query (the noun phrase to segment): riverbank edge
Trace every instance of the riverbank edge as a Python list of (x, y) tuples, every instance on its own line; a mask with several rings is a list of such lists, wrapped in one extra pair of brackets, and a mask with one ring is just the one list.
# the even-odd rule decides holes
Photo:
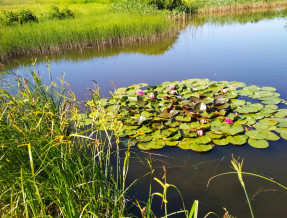
[[(90, 48), (101, 49), (107, 46), (128, 45), (145, 42), (155, 42), (163, 38), (168, 37), (173, 37), (177, 35), (182, 28), (184, 22), (180, 22), (180, 25), (172, 25), (170, 26), (162, 32), (159, 32), (151, 35), (145, 36), (136, 36), (126, 37), (109, 40), (97, 40), (96, 38), (94, 43), (81, 42), (68, 44), (48, 46), (40, 46), (37, 48), (22, 50), (15, 51), (3, 54), (0, 54), (0, 62), (5, 63), (12, 59), (25, 55), (50, 54), (59, 53), (65, 50), (80, 49)], [(194, 15), (203, 16), (212, 16), (214, 15), (219, 16), (236, 14), (240, 13), (255, 12), (261, 12), (273, 10), (280, 10), (287, 9), (287, 0), (277, 2), (266, 2), (254, 3), (234, 4), (225, 6), (211, 7), (198, 9), (197, 13)], [(190, 15), (170, 15), (169, 18), (177, 23), (179, 19), (182, 21), (192, 16)]]

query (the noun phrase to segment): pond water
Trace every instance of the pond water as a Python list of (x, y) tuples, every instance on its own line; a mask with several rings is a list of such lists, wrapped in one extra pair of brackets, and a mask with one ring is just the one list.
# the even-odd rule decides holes
[[(52, 77), (55, 79), (65, 72), (65, 79), (71, 86), (80, 100), (90, 99), (88, 89), (93, 87), (91, 80), (96, 80), (100, 86), (102, 96), (109, 97), (109, 91), (113, 90), (112, 79), (118, 87), (125, 87), (129, 85), (144, 82), (150, 85), (157, 85), (165, 81), (179, 81), (190, 78), (206, 78), (213, 80), (239, 81), (252, 85), (276, 87), (282, 98), (287, 100), (287, 19), (283, 15), (265, 14), (240, 15), (229, 17), (205, 18), (193, 20), (174, 37), (167, 39), (157, 39), (155, 42), (108, 48), (102, 50), (86, 49), (79, 51), (67, 51), (63, 54), (49, 55)], [(167, 168), (167, 182), (176, 185), (182, 193), (188, 209), (195, 199), (199, 200), (200, 218), (211, 211), (220, 215), (224, 214), (223, 206), (233, 215), (237, 217), (251, 217), (243, 190), (236, 176), (232, 175), (223, 176), (213, 180), (208, 189), (206, 186), (209, 178), (219, 173), (232, 171), (230, 161), (232, 156), (244, 158), (243, 170), (247, 172), (253, 172), (273, 179), (287, 186), (287, 142), (282, 140), (271, 142), (269, 148), (260, 150), (247, 145), (238, 147), (229, 145), (222, 147), (216, 146), (211, 152), (201, 154), (176, 148), (165, 148), (159, 151), (150, 151), (164, 156), (152, 155), (155, 171), (154, 177), (161, 178), (163, 174), (162, 165)], [(258, 178), (247, 176), (243, 176), (254, 212), (255, 217), (287, 217), (287, 191), (275, 185)], [(23, 72), (31, 67), (30, 63), (32, 57), (24, 57), (6, 64), (10, 72)], [(146, 177), (137, 184), (130, 196), (143, 200), (147, 197), (150, 178)], [(148, 172), (147, 164), (143, 164), (135, 159), (129, 170), (129, 178), (130, 182)], [(171, 189), (168, 193), (168, 208), (170, 212), (182, 208), (179, 195)], [(39, 56), (36, 67), (42, 75), (48, 76), (48, 70), (43, 61), (45, 56)], [(157, 215), (163, 215), (164, 209), (160, 210), (162, 204), (158, 198), (153, 207)], [(162, 188), (153, 181), (153, 191), (161, 192)], [(149, 157), (146, 153), (134, 149), (136, 154)], [(177, 214), (172, 217), (181, 217)]]

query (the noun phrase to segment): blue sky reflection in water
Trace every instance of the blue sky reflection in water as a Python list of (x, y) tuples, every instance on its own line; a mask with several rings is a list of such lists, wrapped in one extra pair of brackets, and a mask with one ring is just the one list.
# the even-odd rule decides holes
[[(151, 85), (156, 85), (166, 81), (184, 80), (190, 78), (207, 78), (211, 80), (217, 80), (238, 81), (261, 86), (271, 86), (276, 87), (282, 98), (287, 100), (287, 31), (286, 27), (287, 19), (281, 18), (275, 18), (271, 20), (264, 20), (254, 23), (250, 22), (243, 24), (238, 23), (222, 24), (207, 23), (199, 27), (189, 26), (179, 34), (174, 44), (165, 52), (159, 55), (146, 55), (138, 53), (120, 53), (112, 56), (100, 57), (95, 57), (74, 61), (65, 56), (57, 61), (51, 61), (51, 70), (54, 78), (60, 76), (60, 72), (66, 72), (65, 78), (81, 100), (89, 98), (88, 87), (92, 87), (92, 79), (96, 80), (101, 87), (101, 91), (104, 96), (109, 96), (109, 91), (113, 89), (110, 79), (114, 81), (118, 87), (125, 87), (132, 84), (145, 82)], [(201, 218), (209, 211), (213, 211), (221, 215), (224, 213), (222, 207), (226, 207), (232, 215), (239, 217), (250, 217), (249, 211), (242, 188), (235, 176), (227, 176), (215, 179), (207, 190), (206, 185), (209, 178), (218, 173), (230, 171), (230, 160), (232, 154), (245, 158), (243, 169), (247, 171), (257, 173), (274, 179), (287, 186), (287, 145), (285, 140), (270, 143), (269, 148), (263, 150), (255, 149), (247, 145), (240, 147), (231, 146), (217, 147), (207, 154), (202, 154), (170, 148), (152, 152), (168, 156), (164, 157), (154, 156), (155, 176), (162, 178), (162, 165), (166, 165), (168, 182), (176, 185), (182, 192), (188, 207), (190, 207), (193, 200), (198, 198)], [(287, 192), (274, 185), (256, 178), (244, 177), (254, 211), (255, 217), (287, 217)], [(129, 172), (129, 180), (133, 181), (146, 173), (148, 169), (139, 163), (134, 163)], [(136, 185), (136, 191), (132, 195), (138, 198), (145, 198), (148, 191), (148, 179), (146, 178)], [(175, 192), (171, 191), (168, 197), (170, 211), (180, 208), (180, 198)], [(41, 63), (37, 66), (39, 71), (48, 74), (45, 65)], [(153, 183), (153, 191), (161, 191), (161, 187)], [(157, 201), (155, 208), (160, 215), (160, 201)]]

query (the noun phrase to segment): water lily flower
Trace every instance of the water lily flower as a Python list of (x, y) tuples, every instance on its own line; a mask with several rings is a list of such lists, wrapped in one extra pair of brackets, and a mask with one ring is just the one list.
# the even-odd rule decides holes
[(206, 124), (208, 122), (204, 119), (201, 119), (200, 122), (202, 124)]
[(231, 119), (227, 118), (225, 118), (225, 123), (228, 124), (233, 124), (233, 121)]
[(145, 121), (147, 120), (146, 117), (142, 116), (141, 115), (138, 119), (138, 125), (140, 125)]
[(149, 93), (148, 98), (153, 99), (154, 99), (154, 94), (153, 93)]
[(170, 93), (173, 95), (178, 93), (174, 90), (171, 90)]
[(144, 95), (144, 92), (141, 90), (140, 90), (136, 93), (139, 95)]
[(198, 136), (203, 136), (204, 134), (203, 130), (198, 130), (197, 133)]
[(174, 90), (175, 88), (174, 84), (173, 86), (172, 84), (169, 88), (170, 91)]
[(227, 93), (227, 89), (221, 89), (221, 91), (224, 95), (225, 94)]

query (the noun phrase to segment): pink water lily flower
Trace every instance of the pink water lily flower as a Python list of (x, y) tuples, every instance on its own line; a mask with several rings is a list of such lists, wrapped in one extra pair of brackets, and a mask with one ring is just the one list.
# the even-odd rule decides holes
[(228, 124), (233, 124), (233, 121), (231, 119), (227, 118), (225, 118), (225, 123)]
[(174, 84), (173, 86), (172, 84), (169, 88), (170, 91), (174, 90), (175, 88)]
[(148, 98), (153, 99), (154, 99), (154, 94), (153, 93), (149, 93)]
[(225, 94), (227, 93), (227, 89), (221, 89), (221, 91), (224, 95)]
[(203, 130), (198, 130), (197, 133), (198, 136), (203, 136), (204, 134)]
[(201, 124), (206, 124), (208, 122), (206, 120), (202, 119), (200, 121)]
[(140, 90), (136, 93), (139, 95), (144, 95), (144, 92), (141, 90)]

